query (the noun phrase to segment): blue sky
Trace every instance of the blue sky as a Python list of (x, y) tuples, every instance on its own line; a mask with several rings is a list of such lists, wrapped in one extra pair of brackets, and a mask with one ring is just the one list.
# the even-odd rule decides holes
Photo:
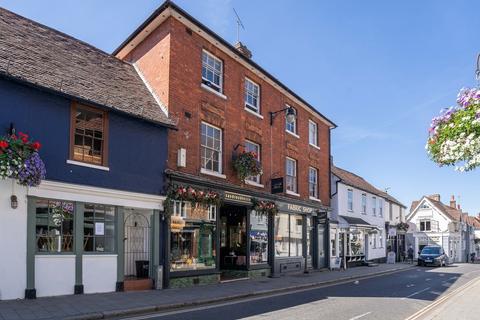
[[(265, 1), (243, 0), (176, 0), (179, 5), (230, 42), (236, 41), (236, 25), (232, 7), (236, 8), (247, 29), (241, 32), (241, 40), (249, 46), (257, 62), (339, 125), (332, 133), (332, 151), (336, 165), (359, 174), (379, 188), (390, 188), (389, 192), (409, 206), (411, 201), (425, 194), (440, 193), (445, 203), (452, 194), (459, 196), (462, 207), (472, 215), (480, 212), (478, 197), (480, 172), (459, 173), (450, 168), (439, 168), (427, 158), (424, 147), (430, 120), (440, 109), (454, 104), (457, 92), (462, 86), (475, 86), (474, 73), (476, 54), (480, 52), (480, 1), (416, 0), (393, 1), (375, 0), (295, 1), (277, 0)], [(112, 51), (163, 1), (153, 0), (120, 1), (116, 0), (94, 0), (70, 1), (0, 0), (0, 6), (67, 33), (108, 52)]]

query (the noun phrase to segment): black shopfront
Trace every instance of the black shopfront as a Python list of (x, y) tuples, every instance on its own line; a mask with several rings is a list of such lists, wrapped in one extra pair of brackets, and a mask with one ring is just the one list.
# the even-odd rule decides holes
[[(253, 278), (267, 276), (277, 276), (290, 272), (300, 272), (327, 267), (328, 256), (328, 222), (326, 218), (327, 208), (316, 202), (303, 201), (242, 188), (228, 184), (223, 184), (188, 175), (171, 174), (169, 184), (174, 187), (188, 186), (203, 192), (213, 191), (221, 195), (222, 200), (219, 206), (206, 206), (197, 207), (189, 203), (172, 202), (171, 215), (166, 215), (166, 228), (163, 240), (165, 244), (164, 255), (164, 287), (186, 287), (244, 278)], [(252, 199), (273, 201), (279, 210), (275, 215), (256, 212), (252, 206)]]

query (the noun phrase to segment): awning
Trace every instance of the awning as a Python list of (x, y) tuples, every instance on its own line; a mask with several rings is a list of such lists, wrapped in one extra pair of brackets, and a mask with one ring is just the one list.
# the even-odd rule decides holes
[(369, 223), (361, 218), (346, 216), (339, 215), (338, 218), (339, 222), (339, 226), (343, 228), (347, 228), (352, 226), (355, 227), (360, 227), (378, 229), (378, 227)]

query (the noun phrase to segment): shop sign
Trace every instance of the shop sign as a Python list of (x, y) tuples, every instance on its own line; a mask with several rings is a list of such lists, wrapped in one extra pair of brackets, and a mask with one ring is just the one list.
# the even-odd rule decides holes
[(277, 204), (279, 208), (279, 211), (287, 211), (297, 213), (301, 213), (310, 214), (316, 211), (316, 209), (312, 207), (304, 206), (295, 204), (279, 202)]
[(327, 221), (328, 213), (324, 211), (325, 212), (318, 212), (317, 216), (317, 220), (319, 224), (325, 224)]
[(244, 203), (250, 204), (251, 202), (251, 197), (246, 195), (239, 194), (237, 193), (225, 192), (224, 197), (225, 200), (227, 200)]
[(282, 177), (278, 178), (271, 179), (271, 192), (272, 194), (283, 193), (284, 191), (284, 178)]

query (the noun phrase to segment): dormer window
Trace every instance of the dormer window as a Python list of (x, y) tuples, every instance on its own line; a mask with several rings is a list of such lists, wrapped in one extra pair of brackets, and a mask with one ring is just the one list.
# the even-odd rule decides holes
[(220, 93), (222, 93), (223, 89), (223, 61), (208, 52), (204, 50), (202, 52), (202, 83)]

